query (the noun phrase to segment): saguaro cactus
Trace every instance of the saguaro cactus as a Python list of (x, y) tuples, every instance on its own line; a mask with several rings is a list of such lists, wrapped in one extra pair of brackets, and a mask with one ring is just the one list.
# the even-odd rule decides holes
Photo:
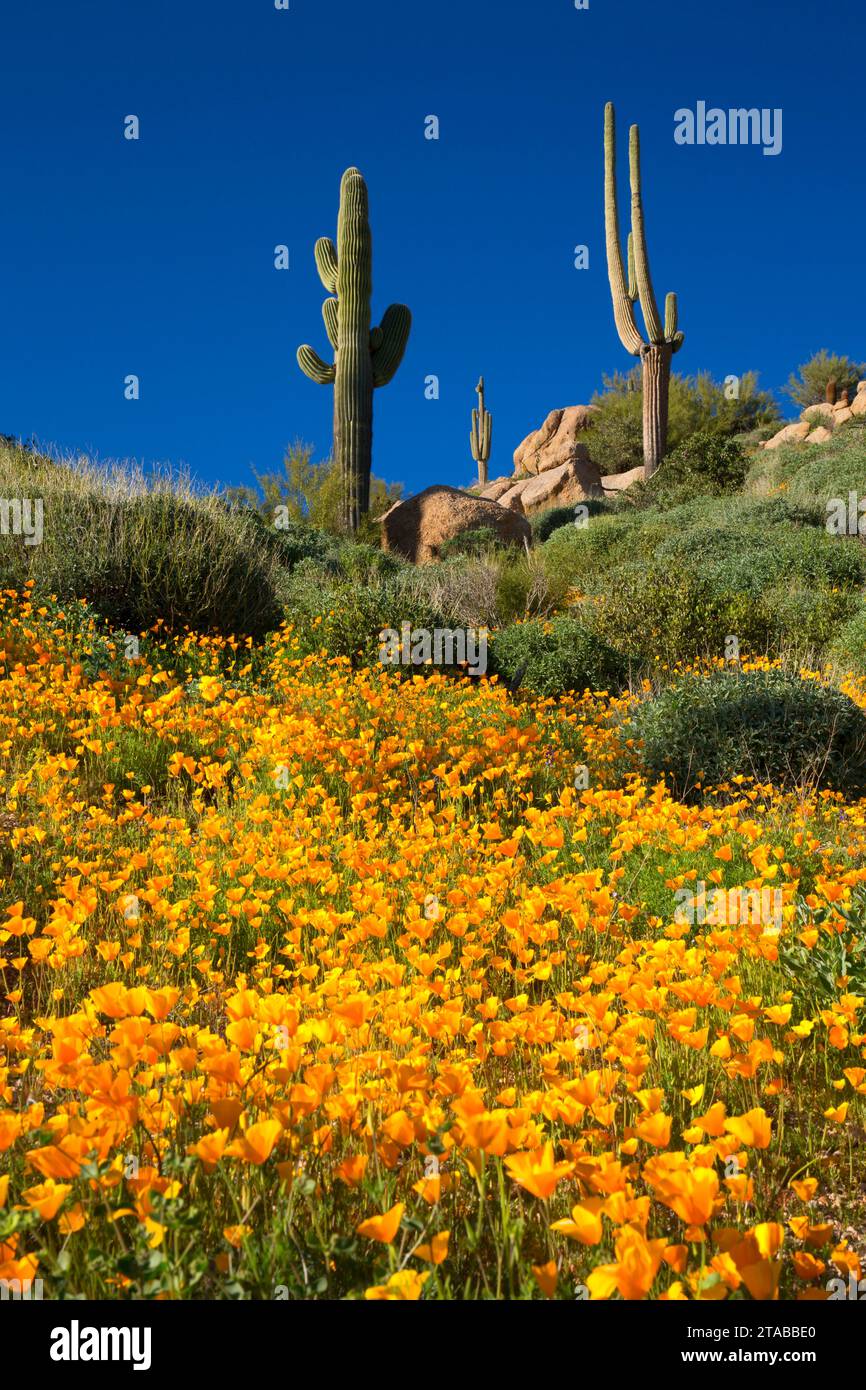
[(477, 464), (480, 484), (485, 485), (488, 480), (488, 463), (490, 455), (492, 434), (492, 415), (485, 409), (484, 380), (482, 376), (476, 388), (479, 398), (479, 407), (472, 410), (472, 426), (470, 436), (472, 455)]
[[(624, 347), (641, 360), (643, 384), (643, 423), (644, 477), (649, 478), (657, 469), (666, 452), (669, 393), (672, 356), (683, 346), (684, 334), (678, 330), (677, 296), (673, 293), (667, 295), (664, 324), (659, 314), (651, 279), (644, 221), (641, 184), (639, 128), (634, 124), (630, 131), (631, 230), (628, 240), (628, 281), (621, 254), (616, 178), (616, 135), (614, 106), (609, 102), (605, 109), (604, 145), (605, 149), (605, 218), (607, 261), (616, 327)], [(636, 323), (634, 304), (640, 300), (648, 341), (644, 341)]]
[(368, 513), (372, 456), (373, 390), (389, 383), (402, 362), (411, 327), (411, 311), (403, 304), (393, 304), (386, 310), (380, 326), (371, 330), (372, 243), (366, 182), (356, 167), (345, 171), (341, 183), (337, 248), (329, 237), (320, 239), (315, 246), (315, 261), (323, 284), (332, 296), (323, 303), (324, 324), (334, 352), (334, 364), (327, 364), (308, 344), (300, 347), (296, 356), (303, 373), (319, 384), (334, 385), (334, 456), (342, 473), (345, 523), (350, 533), (356, 533), (362, 516)]

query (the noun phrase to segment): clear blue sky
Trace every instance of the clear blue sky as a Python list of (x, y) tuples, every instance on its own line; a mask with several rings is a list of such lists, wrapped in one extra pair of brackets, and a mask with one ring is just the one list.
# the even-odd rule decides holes
[[(376, 393), (374, 470), (415, 490), (432, 482), (466, 483), (473, 475), (467, 432), (477, 377), (484, 373), (495, 424), (491, 476), (510, 471), (513, 448), (554, 407), (587, 401), (605, 373), (631, 364), (614, 331), (604, 260), (601, 137), (604, 100), (618, 105), (622, 174), (628, 123), (641, 123), (650, 250), (657, 293), (677, 289), (686, 344), (676, 363), (683, 372), (707, 368), (720, 377), (755, 367), (771, 389), (820, 346), (866, 359), (866, 296), (862, 264), (866, 202), (862, 149), (866, 20), (860, 5), (752, 0), (593, 0), (584, 12), (563, 0), (297, 0), (286, 13), (267, 0), (90, 0), (83, 5), (44, 0), (5, 10), (0, 26), (3, 217), (0, 221), (0, 430), (68, 450), (188, 465), (201, 479), (229, 484), (278, 465), (285, 443), (300, 436), (323, 454), (330, 448), (332, 392), (305, 379), (294, 361), (299, 342), (327, 348), (312, 249), (318, 235), (335, 235), (339, 175), (356, 163), (369, 181), (375, 249), (374, 315), (398, 299), (415, 313), (410, 348), (395, 381)], [(675, 145), (674, 111), (701, 101), (718, 106), (782, 108), (784, 147), (776, 159), (755, 148)], [(141, 378), (141, 400), (126, 402), (122, 383), (129, 372)], [(434, 113), (442, 122), (439, 142), (424, 140), (424, 118)], [(290, 246), (291, 270), (273, 269), (277, 243)], [(140, 141), (122, 138), (128, 114), (141, 118)], [(577, 243), (590, 247), (590, 270), (573, 269)], [(425, 400), (424, 380), (440, 377), (440, 401)]]

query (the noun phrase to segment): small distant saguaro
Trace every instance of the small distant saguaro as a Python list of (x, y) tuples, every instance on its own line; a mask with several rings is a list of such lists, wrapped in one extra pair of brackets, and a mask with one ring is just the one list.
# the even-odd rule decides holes
[(344, 524), (353, 535), (368, 512), (372, 461), (373, 390), (390, 383), (402, 361), (410, 333), (412, 317), (406, 305), (394, 304), (386, 310), (380, 326), (371, 329), (372, 243), (366, 182), (357, 167), (346, 170), (341, 182), (337, 248), (329, 237), (320, 239), (315, 246), (315, 261), (323, 284), (332, 296), (322, 304), (326, 331), (334, 351), (334, 363), (328, 364), (307, 344), (298, 349), (297, 357), (300, 367), (313, 382), (334, 386), (334, 453), (343, 481)]
[[(672, 356), (683, 346), (684, 334), (678, 330), (677, 294), (667, 294), (664, 324), (659, 314), (651, 279), (644, 220), (641, 181), (639, 128), (634, 124), (630, 130), (631, 231), (628, 238), (628, 280), (623, 266), (620, 237), (616, 177), (616, 134), (614, 105), (609, 102), (605, 109), (604, 143), (605, 155), (605, 222), (608, 271), (616, 326), (624, 348), (641, 359), (643, 383), (643, 432), (644, 474), (647, 479), (657, 470), (666, 452), (670, 379)], [(634, 305), (639, 299), (648, 341), (644, 341), (636, 323)]]
[(492, 415), (485, 409), (485, 389), (483, 376), (475, 389), (479, 398), (478, 408), (472, 410), (472, 424), (470, 436), (472, 455), (478, 467), (479, 484), (484, 485), (488, 482), (488, 463), (491, 449), (492, 431)]

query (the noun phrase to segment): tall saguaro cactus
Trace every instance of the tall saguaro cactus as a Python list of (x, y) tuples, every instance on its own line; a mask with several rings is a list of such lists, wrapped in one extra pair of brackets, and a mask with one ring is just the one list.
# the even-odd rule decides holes
[(484, 380), (482, 376), (476, 388), (479, 398), (479, 407), (472, 410), (472, 426), (470, 436), (472, 455), (477, 464), (480, 484), (485, 485), (488, 480), (488, 463), (490, 455), (492, 435), (492, 415), (485, 409)]
[(334, 352), (334, 364), (327, 364), (308, 344), (299, 347), (297, 357), (300, 367), (313, 382), (334, 386), (334, 456), (342, 473), (345, 526), (353, 534), (357, 531), (361, 517), (368, 512), (372, 458), (373, 391), (391, 382), (403, 359), (411, 327), (411, 312), (405, 305), (393, 304), (386, 310), (380, 326), (371, 330), (372, 242), (366, 181), (357, 168), (347, 169), (341, 182), (337, 248), (329, 237), (320, 239), (315, 246), (315, 261), (323, 284), (331, 296), (322, 304), (325, 327)]
[[(609, 102), (605, 109), (604, 143), (605, 153), (605, 225), (608, 269), (616, 327), (624, 347), (641, 360), (643, 385), (643, 428), (644, 476), (649, 479), (659, 466), (666, 452), (670, 379), (672, 356), (683, 346), (684, 334), (678, 330), (678, 309), (676, 293), (667, 294), (664, 324), (659, 314), (651, 279), (645, 229), (641, 184), (639, 127), (634, 124), (630, 130), (631, 231), (628, 238), (628, 279), (623, 265), (620, 237), (616, 177), (616, 134), (614, 105)], [(644, 340), (637, 327), (634, 306), (639, 299), (648, 341)]]

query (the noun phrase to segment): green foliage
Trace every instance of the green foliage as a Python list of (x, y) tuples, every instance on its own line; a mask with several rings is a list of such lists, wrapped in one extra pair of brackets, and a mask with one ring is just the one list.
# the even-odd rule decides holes
[(643, 703), (634, 719), (634, 733), (642, 744), (642, 756), (650, 777), (667, 780), (677, 797), (698, 800), (703, 790), (729, 784), (738, 774), (783, 787), (829, 787), (856, 797), (866, 792), (866, 717), (854, 702), (837, 689), (775, 670), (767, 672), (720, 671), (708, 677), (687, 675), (656, 697)]
[(777, 449), (760, 451), (753, 460), (746, 482), (747, 493), (766, 494), (782, 490), (785, 498), (791, 505), (812, 509), (822, 526), (827, 518), (827, 503), (834, 498), (847, 499), (849, 491), (855, 491), (859, 499), (866, 496), (866, 421), (861, 418), (837, 428), (830, 440), (820, 445), (787, 445)]
[(722, 656), (726, 636), (737, 635), (743, 653), (784, 652), (805, 657), (823, 649), (860, 605), (859, 593), (866, 583), (866, 549), (855, 539), (827, 535), (819, 516), (808, 507), (789, 501), (786, 496), (762, 498), (738, 495), (696, 499), (673, 508), (625, 512), (592, 518), (586, 528), (559, 528), (538, 552), (551, 588), (559, 593), (583, 594), (582, 617), (614, 647), (638, 655), (649, 664), (682, 662), (702, 656)]
[(826, 349), (822, 349), (797, 369), (797, 373), (790, 375), (785, 391), (797, 405), (804, 408), (810, 405), (825, 401), (827, 384), (835, 380), (839, 397), (847, 387), (853, 401), (858, 382), (866, 376), (866, 364), (854, 362), (846, 356), (830, 354)]
[[(543, 544), (557, 530), (563, 527), (576, 525), (576, 509), (574, 505), (552, 507), (536, 515), (531, 522), (533, 537), (536, 545)], [(611, 513), (612, 504), (604, 500), (591, 498), (579, 505), (586, 509), (586, 515), (590, 518)]]
[[(708, 372), (689, 378), (673, 372), (670, 383), (668, 449), (673, 450), (698, 431), (709, 431), (727, 436), (777, 424), (780, 419), (779, 409), (771, 394), (758, 388), (758, 373), (749, 371), (741, 375), (738, 398), (729, 400), (724, 383), (715, 382)], [(587, 443), (592, 457), (604, 474), (627, 471), (643, 464), (642, 411), (642, 377), (639, 363), (628, 372), (604, 377), (604, 392), (594, 394), (592, 402), (600, 411), (594, 417)]]
[(697, 569), (676, 571), (667, 566), (633, 564), (619, 568), (608, 580), (603, 592), (584, 602), (580, 610), (586, 624), (612, 647), (632, 652), (649, 667), (659, 662), (670, 667), (702, 656), (723, 656), (726, 636), (736, 634), (745, 652), (765, 650), (767, 639), (766, 619), (749, 594), (718, 575), (706, 574)]
[(83, 459), (66, 466), (9, 446), (0, 448), (0, 495), (43, 500), (43, 543), (30, 546), (14, 535), (0, 538), (0, 582), (20, 588), (30, 578), (39, 597), (54, 593), (63, 601), (83, 597), (114, 626), (135, 634), (158, 623), (173, 629), (190, 628), (257, 637), (280, 624), (278, 589), (280, 566), (276, 553), (248, 514), (227, 507), (217, 495), (198, 491), (183, 477), (146, 477), (131, 470), (99, 468)]
[(440, 549), (440, 559), (444, 561), (463, 556), (478, 556), (494, 550), (503, 550), (505, 547), (494, 527), (482, 526), (462, 532), (444, 542)]
[(648, 484), (648, 491), (665, 504), (674, 504), (699, 496), (717, 496), (738, 491), (742, 488), (748, 471), (749, 461), (741, 445), (734, 439), (716, 430), (702, 429), (692, 434), (668, 455)]
[[(336, 536), (346, 534), (343, 504), (343, 484), (337, 463), (331, 458), (315, 462), (311, 446), (297, 441), (286, 450), (281, 472), (254, 473), (257, 487), (242, 486), (228, 489), (226, 494), (230, 501), (256, 509), (269, 527), (277, 526), (285, 528), (309, 526)], [(402, 497), (402, 484), (389, 484), (372, 474), (370, 481), (370, 517), (378, 517)]]
[(520, 676), (520, 688), (543, 697), (556, 697), (571, 691), (582, 692), (587, 689), (595, 691), (621, 689), (628, 680), (628, 662), (572, 618), (562, 616), (549, 621), (532, 620), (510, 626), (495, 634), (489, 648), (490, 674), (498, 674), (504, 681), (514, 681)]
[[(795, 998), (803, 1001), (802, 1014), (810, 1015), (835, 1003), (842, 991), (863, 996), (866, 991), (866, 899), (862, 887), (854, 887), (848, 908), (839, 903), (811, 908), (800, 902), (798, 913), (798, 932), (784, 934), (779, 943), (779, 963), (789, 976)], [(822, 930), (815, 945), (808, 949), (799, 938), (803, 928), (828, 925), (832, 917), (831, 930)], [(835, 925), (840, 917), (844, 923), (844, 930), (839, 931)]]
[(866, 608), (861, 604), (856, 612), (836, 633), (829, 652), (829, 657), (843, 674), (851, 673), (856, 676), (866, 676)]

